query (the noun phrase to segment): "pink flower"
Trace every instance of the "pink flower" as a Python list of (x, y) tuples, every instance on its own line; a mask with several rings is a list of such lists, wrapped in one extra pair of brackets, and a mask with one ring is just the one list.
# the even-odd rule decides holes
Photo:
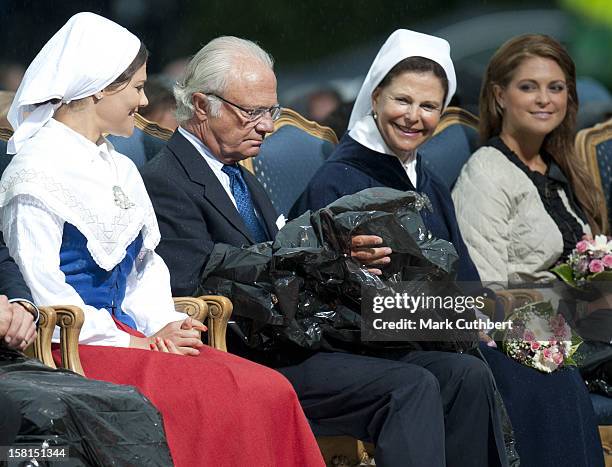
[(586, 259), (581, 259), (578, 264), (578, 271), (583, 274), (587, 272), (588, 270), (589, 261)]
[(551, 317), (549, 321), (551, 328), (556, 329), (564, 325), (565, 321), (562, 315), (558, 314), (556, 315)]
[(578, 253), (583, 253), (587, 251), (589, 245), (587, 241), (585, 240), (581, 240), (583, 241), (579, 241), (576, 245), (576, 249)]
[(545, 359), (551, 360), (552, 356), (552, 352), (550, 348), (545, 348), (542, 352), (543, 355)]
[(558, 352), (557, 352), (552, 355), (553, 362), (557, 365), (561, 365), (563, 362), (563, 357), (562, 353)]
[(598, 273), (603, 271), (604, 269), (604, 264), (601, 260), (597, 259), (595, 259), (591, 261), (589, 265), (589, 269), (591, 273)]
[(532, 341), (531, 344), (531, 350), (534, 351), (539, 350), (541, 346), (539, 342), (535, 341)]
[(612, 255), (610, 254), (606, 254), (603, 258), (602, 262), (606, 268), (612, 268)]
[(535, 336), (533, 332), (527, 329), (524, 332), (523, 337), (527, 342), (531, 342), (535, 341)]
[(571, 330), (569, 326), (568, 325), (564, 325), (554, 331), (555, 335), (559, 340), (564, 341), (569, 341), (571, 338)]

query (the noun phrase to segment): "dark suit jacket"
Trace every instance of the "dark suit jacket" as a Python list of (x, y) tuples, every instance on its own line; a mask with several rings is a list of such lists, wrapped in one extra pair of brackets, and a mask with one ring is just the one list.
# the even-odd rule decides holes
[[(164, 149), (154, 158), (140, 169), (156, 213), (161, 233), (161, 242), (156, 251), (164, 259), (170, 271), (173, 296), (193, 295), (197, 288), (202, 272), (215, 243), (226, 243), (237, 247), (250, 245), (254, 242), (235, 206), (203, 157), (189, 141), (176, 131)], [(266, 192), (254, 176), (244, 169), (242, 171), (256, 208), (268, 232), (270, 239), (274, 238), (277, 232), (276, 222), (277, 214)]]
[(24, 280), (18, 267), (14, 261), (9, 255), (9, 251), (4, 242), (2, 233), (0, 231), (0, 294), (5, 295), (10, 299), (17, 298), (22, 298), (33, 302), (30, 291)]

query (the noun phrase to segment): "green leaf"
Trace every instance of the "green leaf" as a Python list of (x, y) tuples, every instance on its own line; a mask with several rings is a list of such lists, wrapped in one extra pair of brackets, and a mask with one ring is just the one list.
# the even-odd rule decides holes
[(551, 272), (555, 273), (559, 278), (569, 285), (573, 287), (577, 288), (577, 285), (573, 275), (573, 271), (571, 267), (566, 263), (564, 263), (559, 265), (552, 268)]
[(595, 273), (590, 276), (587, 277), (587, 281), (612, 281), (612, 271), (603, 271), (599, 273)]

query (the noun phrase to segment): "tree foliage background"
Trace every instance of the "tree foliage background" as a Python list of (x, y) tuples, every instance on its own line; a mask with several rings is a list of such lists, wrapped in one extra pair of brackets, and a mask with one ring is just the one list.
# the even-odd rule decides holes
[(462, 10), (478, 8), (485, 10), (503, 7), (555, 6), (555, 1), (503, 0), (422, 0), (409, 2), (404, 0), (190, 0), (0, 0), (0, 37), (3, 47), (0, 51), (0, 61), (17, 61), (27, 65), (50, 36), (73, 14), (79, 11), (92, 11), (113, 19), (139, 35), (151, 51), (150, 70), (155, 71), (172, 59), (193, 54), (199, 47), (218, 35), (236, 35), (257, 41), (274, 56), (278, 64), (289, 65), (300, 62), (308, 62), (387, 34), (399, 27), (413, 27), (418, 29), (420, 24), (448, 14), (460, 14)]

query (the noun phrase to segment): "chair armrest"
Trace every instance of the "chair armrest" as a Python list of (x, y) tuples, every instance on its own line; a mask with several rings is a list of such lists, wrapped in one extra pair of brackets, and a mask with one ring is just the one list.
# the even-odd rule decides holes
[(199, 297), (207, 302), (209, 313), (209, 345), (215, 349), (227, 352), (226, 339), (226, 335), (227, 325), (233, 310), (233, 306), (231, 302), (228, 298), (221, 296), (214, 296), (211, 295)]
[(541, 292), (535, 289), (509, 289), (507, 290), (502, 290), (496, 291), (497, 296), (502, 300), (505, 318), (509, 317), (514, 309), (521, 307), (529, 303), (538, 302), (543, 300), (543, 296)]
[(51, 351), (51, 342), (53, 333), (56, 323), (56, 314), (54, 309), (50, 307), (39, 307), (39, 312), (40, 312), (36, 339), (33, 342), (26, 350), (25, 353), (30, 356), (39, 360), (46, 365), (52, 368), (56, 368)]
[(62, 367), (73, 371), (81, 375), (85, 375), (79, 357), (78, 348), (80, 331), (84, 321), (84, 314), (80, 307), (69, 305), (57, 305), (53, 307), (57, 316), (57, 324), (60, 328), (60, 347), (61, 351)]
[(209, 314), (208, 306), (205, 300), (199, 297), (173, 297), (175, 307), (176, 311), (182, 312), (195, 319), (204, 323)]

